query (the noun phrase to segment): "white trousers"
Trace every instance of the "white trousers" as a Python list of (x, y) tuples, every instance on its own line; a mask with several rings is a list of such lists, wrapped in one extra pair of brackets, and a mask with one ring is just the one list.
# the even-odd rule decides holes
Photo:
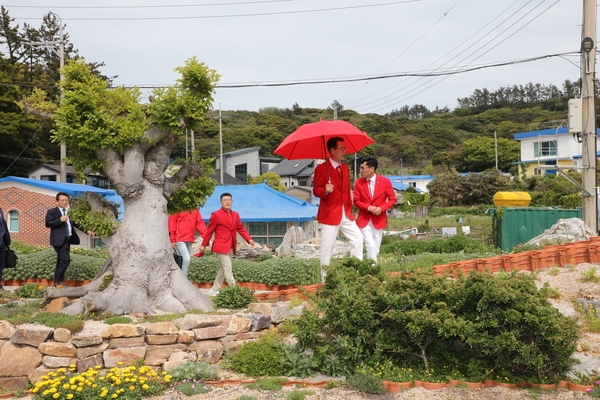
[(383, 229), (377, 229), (373, 227), (372, 221), (368, 221), (370, 222), (363, 228), (359, 228), (362, 234), (366, 249), (366, 256), (371, 259), (377, 262), (378, 252), (379, 254), (383, 233)]
[(361, 260), (363, 259), (363, 237), (355, 222), (348, 219), (345, 213), (343, 213), (342, 220), (339, 225), (331, 225), (321, 224), (322, 237), (321, 244), (321, 265), (330, 265), (330, 262), (335, 244), (335, 240), (340, 230), (349, 240), (351, 248), (350, 252), (351, 256), (354, 256)]

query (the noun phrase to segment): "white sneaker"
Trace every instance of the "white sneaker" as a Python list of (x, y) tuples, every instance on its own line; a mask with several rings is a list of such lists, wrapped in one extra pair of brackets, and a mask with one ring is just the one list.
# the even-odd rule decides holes
[(219, 293), (219, 291), (216, 291), (216, 292), (211, 289), (210, 291), (209, 289), (209, 296), (213, 297), (218, 295)]

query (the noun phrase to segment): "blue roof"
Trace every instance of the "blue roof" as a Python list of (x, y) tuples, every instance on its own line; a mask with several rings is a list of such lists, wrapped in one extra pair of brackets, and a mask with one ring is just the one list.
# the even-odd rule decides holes
[[(514, 139), (517, 140), (536, 137), (543, 136), (551, 136), (559, 134), (567, 134), (569, 133), (567, 125), (562, 127), (546, 129), (526, 132), (522, 132), (514, 134)], [(600, 134), (600, 128), (597, 129), (597, 134)]]
[(115, 190), (109, 189), (104, 189), (92, 186), (81, 184), (59, 182), (33, 179), (10, 176), (5, 178), (0, 178), (0, 183), (5, 182), (12, 182), (19, 183), (65, 193), (74, 198), (82, 196), (87, 192), (93, 192), (102, 195), (106, 200), (119, 205), (118, 210), (119, 215), (118, 220), (122, 219), (124, 212), (124, 207), (122, 198), (117, 194)]
[(221, 208), (220, 197), (221, 193), (230, 193), (234, 199), (232, 209), (239, 213), (242, 222), (274, 222), (295, 221), (299, 222), (313, 220), (317, 214), (318, 206), (298, 199), (270, 188), (266, 183), (251, 185), (216, 186), (212, 195), (208, 199), (205, 205), (200, 209), (203, 219), (208, 222), (210, 218), (211, 213)]

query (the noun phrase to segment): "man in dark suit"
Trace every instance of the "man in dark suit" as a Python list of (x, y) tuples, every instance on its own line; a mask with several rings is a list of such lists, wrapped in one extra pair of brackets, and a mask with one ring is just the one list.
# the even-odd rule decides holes
[[(346, 154), (346, 148), (343, 137), (332, 137), (327, 140), (326, 144), (330, 157), (315, 168), (313, 194), (320, 199), (317, 217), (318, 221), (321, 225), (322, 238), (321, 245), (321, 266), (329, 265), (339, 230), (349, 239), (351, 249), (349, 253), (362, 261), (363, 255), (363, 239), (353, 216), (349, 168), (342, 162)], [(322, 271), (322, 280), (324, 275)]]
[[(5, 267), (6, 255), (6, 247), (10, 246), (11, 240), (8, 226), (3, 213), (2, 209), (0, 209), (0, 282), (2, 279), (3, 271)], [(5, 291), (1, 284), (0, 286), (0, 291)]]
[(377, 258), (381, 244), (383, 231), (387, 223), (387, 211), (395, 205), (396, 201), (396, 197), (395, 192), (389, 179), (375, 173), (379, 164), (376, 157), (366, 156), (361, 158), (360, 165), (360, 170), (361, 178), (357, 179), (355, 183), (354, 194), (353, 198), (354, 204), (358, 209), (357, 225), (363, 235), (364, 242), (366, 246), (367, 257), (372, 259), (377, 262)]
[[(54, 284), (55, 287), (61, 287), (67, 267), (70, 263), (70, 244), (76, 245), (80, 244), (80, 240), (75, 230), (75, 226), (67, 215), (69, 204), (69, 195), (63, 192), (59, 192), (56, 196), (57, 207), (52, 208), (47, 212), (45, 220), (45, 226), (50, 229), (50, 243), (54, 248), (57, 254), (57, 260), (55, 269)], [(87, 231), (89, 235), (93, 236), (93, 232)]]

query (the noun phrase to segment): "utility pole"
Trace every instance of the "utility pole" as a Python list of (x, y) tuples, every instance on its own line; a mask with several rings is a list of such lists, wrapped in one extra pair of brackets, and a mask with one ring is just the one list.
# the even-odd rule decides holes
[[(59, 23), (59, 34), (60, 38), (58, 41), (36, 42), (26, 42), (26, 44), (33, 46), (41, 46), (58, 45), (60, 84), (64, 81), (65, 77), (63, 73), (64, 63), (64, 37), (62, 20), (58, 15), (52, 12), (48, 12), (57, 18)], [(66, 182), (66, 143), (60, 143), (60, 169), (59, 182)], [(63, 90), (61, 84), (60, 93), (60, 102), (62, 103), (64, 96)]]
[(585, 224), (591, 228), (593, 232), (598, 232), (597, 187), (597, 157), (595, 97), (594, 83), (595, 75), (596, 49), (596, 0), (584, 0), (582, 39), (581, 44), (581, 77), (582, 85), (581, 90), (583, 122), (582, 127), (582, 181), (584, 189), (583, 196), (583, 217)]
[(220, 185), (223, 186), (224, 184), (224, 174), (223, 155), (223, 151), (222, 130), (222, 120), (221, 103), (219, 103), (219, 137), (220, 159)]
[(498, 169), (498, 153), (497, 136), (497, 132), (495, 131), (494, 130), (495, 148), (495, 165), (497, 171)]

